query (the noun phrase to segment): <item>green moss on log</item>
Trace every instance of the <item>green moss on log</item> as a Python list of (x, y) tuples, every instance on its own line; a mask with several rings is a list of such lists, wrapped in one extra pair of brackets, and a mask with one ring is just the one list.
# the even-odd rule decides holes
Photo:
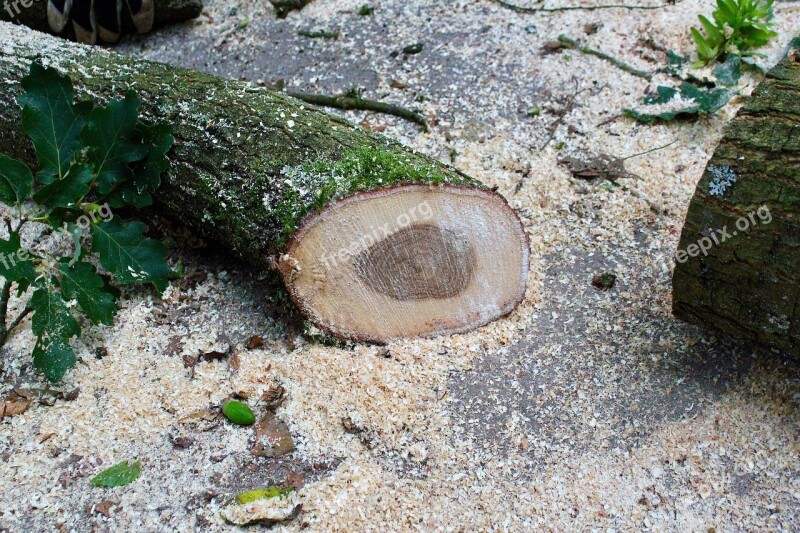
[[(6, 23), (0, 23), (0, 80), (0, 98), (5, 102), (15, 102), (21, 91), (19, 83), (34, 58), (65, 73), (74, 80), (77, 98), (101, 101), (122, 95), (127, 88), (136, 90), (141, 99), (144, 120), (164, 120), (172, 124), (175, 144), (170, 154), (171, 165), (155, 198), (163, 210), (204, 236), (220, 242), (250, 264), (267, 265), (269, 257), (277, 255), (303, 219), (334, 200), (363, 191), (405, 183), (451, 184), (485, 188), (482, 184), (448, 166), (278, 92), (199, 72), (110, 53), (96, 47), (81, 46)], [(0, 151), (33, 163), (33, 151), (21, 128), (19, 107), (13, 104), (0, 107)]]

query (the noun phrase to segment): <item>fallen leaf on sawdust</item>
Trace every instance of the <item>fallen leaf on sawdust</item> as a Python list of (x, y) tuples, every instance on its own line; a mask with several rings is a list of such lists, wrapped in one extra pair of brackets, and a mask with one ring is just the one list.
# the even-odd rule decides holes
[(256, 425), (256, 430), (255, 443), (252, 449), (253, 455), (261, 457), (276, 457), (287, 454), (295, 449), (295, 446), (286, 423), (271, 412), (267, 413)]
[(114, 506), (118, 506), (119, 502), (112, 501), (108, 500), (104, 500), (94, 505), (92, 512), (94, 514), (101, 514), (107, 517), (111, 518), (111, 508)]
[(588, 155), (582, 158), (573, 156), (567, 156), (560, 158), (558, 162), (565, 167), (576, 178), (588, 180), (600, 179), (615, 182), (620, 179), (630, 178), (631, 179), (640, 179), (634, 174), (627, 172), (624, 165), (624, 160), (607, 154), (601, 154), (599, 155)]
[(18, 415), (24, 413), (31, 405), (32, 401), (28, 399), (11, 399), (3, 401), (2, 406), (2, 411), (0, 414), (0, 418), (8, 417)]

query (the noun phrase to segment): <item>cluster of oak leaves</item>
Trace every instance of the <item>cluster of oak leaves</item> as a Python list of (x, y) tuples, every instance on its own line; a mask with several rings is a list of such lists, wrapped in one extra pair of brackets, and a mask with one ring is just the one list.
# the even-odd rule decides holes
[[(90, 101), (75, 103), (71, 81), (56, 71), (34, 62), (22, 83), (24, 92), (17, 101), (22, 109), (22, 124), (34, 147), (39, 168), (35, 175), (24, 162), (0, 154), (0, 201), (13, 208), (14, 215), (6, 218), (8, 237), (0, 240), (0, 276), (6, 280), (0, 304), (0, 315), (4, 315), (13, 283), (16, 287), (16, 298), (31, 294), (20, 315), (6, 327), (5, 316), (1, 316), (3, 337), (31, 312), (31, 327), (36, 340), (32, 353), (34, 368), (51, 381), (59, 381), (76, 360), (70, 340), (82, 331), (71, 310), (78, 307), (93, 323), (111, 325), (115, 314), (117, 291), (110, 283), (112, 279), (119, 285), (150, 283), (161, 293), (173, 273), (166, 262), (167, 248), (161, 241), (145, 238), (147, 226), (137, 221), (124, 221), (110, 214), (112, 210), (150, 206), (161, 175), (169, 165), (166, 153), (174, 143), (170, 126), (164, 123), (148, 125), (139, 120), (140, 101), (132, 91), (99, 107)], [(62, 237), (68, 245), (46, 244), (40, 237), (50, 234)], [(34, 227), (20, 234), (26, 224)], [(96, 216), (101, 209), (106, 216)]]

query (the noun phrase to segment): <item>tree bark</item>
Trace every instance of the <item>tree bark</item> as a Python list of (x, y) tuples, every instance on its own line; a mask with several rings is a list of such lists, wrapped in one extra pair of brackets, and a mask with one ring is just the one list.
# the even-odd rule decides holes
[(0, 74), (0, 151), (34, 164), (34, 153), (21, 128), (19, 107), (14, 104), (31, 61), (38, 60), (72, 77), (78, 99), (90, 98), (102, 102), (132, 88), (140, 95), (144, 120), (170, 122), (175, 140), (169, 169), (155, 198), (163, 210), (203, 235), (224, 244), (234, 254), (254, 265), (276, 265), (297, 306), (324, 330), (340, 337), (379, 341), (401, 337), (465, 331), (512, 311), (523, 297), (528, 268), (528, 243), (518, 219), (503, 198), (457, 170), (282, 94), (240, 82), (66, 42), (13, 25), (0, 23)]
[[(47, 16), (47, 0), (32, 0), (32, 5), (27, 8), (20, 4), (16, 4), (20, 13), (16, 13), (12, 0), (4, 4), (0, 3), (0, 21), (14, 22), (42, 32), (50, 33)], [(189, 20), (197, 17), (201, 13), (203, 6), (202, 0), (154, 0), (155, 13), (153, 27), (156, 28), (161, 26)], [(134, 29), (125, 27), (126, 31), (130, 31)]]
[(730, 124), (707, 166), (689, 207), (680, 241), (673, 281), (673, 307), (675, 315), (683, 319), (738, 338), (800, 354), (800, 55), (795, 51), (773, 68)]

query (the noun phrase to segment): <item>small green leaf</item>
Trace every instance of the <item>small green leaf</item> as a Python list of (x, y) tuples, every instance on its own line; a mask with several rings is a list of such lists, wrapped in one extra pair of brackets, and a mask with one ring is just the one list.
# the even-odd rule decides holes
[(8, 240), (0, 239), (0, 276), (9, 281), (21, 283), (26, 281), (27, 285), (37, 277), (36, 269), (31, 259), (31, 254), (26, 250), (22, 248), (19, 233), (15, 232), (10, 235)]
[(141, 461), (136, 461), (130, 464), (127, 460), (119, 463), (101, 472), (91, 479), (91, 483), (97, 487), (110, 488), (127, 485), (137, 479), (141, 473)]
[(39, 176), (45, 183), (54, 176), (62, 176), (75, 153), (81, 146), (79, 136), (85, 122), (86, 106), (73, 106), (73, 87), (69, 78), (60, 74), (54, 68), (45, 68), (37, 63), (32, 63), (28, 74), (22, 79), (22, 85), (25, 91), (18, 99), (18, 103), (23, 108), (22, 119), (23, 128), (32, 140), (36, 151), (37, 158), (42, 168)]
[(14, 206), (19, 205), (30, 196), (33, 185), (33, 176), (29, 167), (23, 163), (17, 160), (4, 155), (0, 155), (0, 201), (10, 206)]
[(164, 291), (171, 271), (165, 260), (168, 250), (162, 242), (144, 237), (143, 233), (147, 230), (147, 226), (140, 222), (120, 222), (115, 218), (92, 226), (92, 252), (99, 254), (101, 264), (120, 284), (152, 283), (160, 293)]
[(84, 262), (79, 262), (72, 265), (64, 261), (59, 264), (61, 275), (61, 288), (65, 298), (70, 300), (75, 299), (80, 307), (90, 318), (95, 323), (101, 323), (107, 325), (112, 325), (114, 316), (117, 310), (114, 295), (107, 291), (105, 282), (96, 272), (93, 266)]
[(669, 65), (673, 67), (680, 67), (684, 65), (688, 62), (689, 58), (681, 55), (677, 53), (672, 50), (668, 50), (666, 56), (667, 54), (667, 60)]
[(81, 139), (89, 149), (88, 155), (93, 164), (97, 181), (97, 190), (102, 196), (110, 193), (114, 186), (127, 180), (133, 175), (127, 164), (142, 159), (148, 152), (148, 148), (136, 139), (136, 130), (140, 101), (133, 91), (127, 91), (124, 100), (111, 99), (105, 107), (97, 107), (90, 114)]
[(243, 505), (258, 500), (279, 497), (287, 495), (293, 492), (295, 488), (289, 487), (284, 487), (270, 486), (267, 487), (256, 489), (238, 494), (235, 498), (236, 504)]
[(62, 208), (74, 208), (79, 200), (85, 196), (89, 191), (92, 178), (92, 172), (90, 168), (82, 165), (73, 165), (69, 169), (61, 178), (54, 179), (34, 193), (33, 198), (36, 202), (51, 209)]
[(255, 415), (248, 405), (238, 401), (232, 400), (224, 403), (222, 409), (223, 414), (232, 422), (236, 424), (245, 426), (252, 425), (255, 421)]

